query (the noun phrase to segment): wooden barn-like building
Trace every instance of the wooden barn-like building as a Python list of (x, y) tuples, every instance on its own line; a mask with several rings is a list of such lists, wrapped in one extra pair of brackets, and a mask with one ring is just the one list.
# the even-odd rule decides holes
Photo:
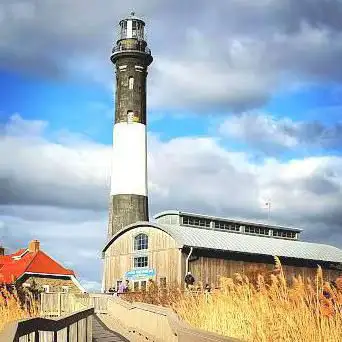
[(201, 283), (217, 287), (221, 276), (231, 276), (237, 272), (244, 274), (251, 268), (266, 267), (271, 270), (274, 266), (274, 256), (280, 257), (285, 273), (289, 275), (301, 275), (305, 278), (315, 276), (318, 264), (323, 268), (325, 277), (329, 281), (335, 280), (340, 274), (340, 266), (342, 262), (342, 250), (329, 245), (300, 241), (301, 229), (293, 228), (214, 217), (176, 211), (166, 211), (154, 216), (154, 222), (139, 222), (126, 226), (114, 235), (107, 243), (103, 250), (104, 268), (103, 285), (103, 292), (113, 287), (117, 288), (121, 281), (129, 280), (133, 290), (140, 290), (145, 288), (148, 280), (152, 279), (162, 286), (166, 284), (176, 284), (183, 286), (184, 278), (188, 270), (192, 273), (197, 284)]

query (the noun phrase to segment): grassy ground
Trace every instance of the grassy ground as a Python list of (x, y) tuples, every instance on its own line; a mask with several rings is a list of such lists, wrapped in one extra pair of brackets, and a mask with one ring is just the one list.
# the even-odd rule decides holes
[(10, 322), (25, 318), (34, 317), (38, 315), (38, 305), (36, 301), (30, 295), (26, 295), (24, 300), (20, 300), (18, 295), (15, 290), (12, 294), (4, 288), (0, 290), (0, 331), (2, 331), (5, 325)]
[(287, 282), (279, 261), (276, 258), (276, 269), (272, 274), (264, 275), (258, 275), (252, 282), (248, 277), (237, 274), (232, 278), (221, 278), (221, 288), (212, 292), (209, 296), (204, 294), (199, 295), (183, 292), (176, 288), (160, 291), (153, 283), (145, 293), (135, 294), (129, 294), (126, 299), (145, 302), (172, 307), (178, 315), (193, 326), (206, 330), (252, 342), (274, 342), (278, 341), (287, 342), (342, 342), (342, 315), (341, 311), (342, 299), (342, 280), (336, 280), (336, 287), (332, 286), (323, 280), (322, 270), (318, 268), (316, 278), (312, 280), (304, 280), (299, 277), (293, 279), (291, 283)]

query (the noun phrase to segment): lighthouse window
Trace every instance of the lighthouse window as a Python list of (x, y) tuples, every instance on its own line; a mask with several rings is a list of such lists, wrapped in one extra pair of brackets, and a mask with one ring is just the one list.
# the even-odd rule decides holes
[(121, 36), (122, 38), (126, 38), (127, 36), (127, 23), (126, 21), (122, 23), (121, 30)]
[(134, 120), (134, 115), (133, 111), (128, 111), (127, 114), (127, 121), (128, 123), (132, 123)]
[(129, 83), (128, 81), (129, 85), (129, 89), (132, 90), (133, 90), (134, 86), (134, 78), (133, 77), (129, 77)]
[(135, 37), (133, 38), (137, 37), (137, 23), (138, 22), (134, 21), (132, 23), (132, 37)]

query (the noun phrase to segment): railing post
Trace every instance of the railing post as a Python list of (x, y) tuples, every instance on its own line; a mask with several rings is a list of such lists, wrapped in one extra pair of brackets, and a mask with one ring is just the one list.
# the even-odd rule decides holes
[(76, 323), (76, 341), (78, 342), (79, 340), (79, 329), (78, 325), (80, 324), (78, 324), (79, 322), (78, 320)]
[(58, 293), (58, 315), (60, 318), (62, 310), (62, 306), (61, 293)]
[(88, 342), (88, 317), (86, 317), (85, 320), (85, 342)]
[(66, 342), (70, 342), (70, 325), (68, 325), (67, 328), (67, 337)]
[(39, 330), (36, 330), (35, 333), (35, 337), (34, 341), (37, 342), (39, 342), (40, 338), (39, 334)]
[(57, 342), (57, 335), (58, 337), (57, 332), (58, 331), (54, 331), (53, 334), (53, 342)]

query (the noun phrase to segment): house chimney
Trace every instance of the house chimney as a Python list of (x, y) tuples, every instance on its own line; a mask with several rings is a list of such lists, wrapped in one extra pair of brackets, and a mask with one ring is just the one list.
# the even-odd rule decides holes
[(28, 248), (29, 252), (33, 252), (34, 253), (39, 251), (40, 247), (40, 242), (37, 240), (32, 240), (29, 244)]
[(0, 256), (4, 256), (5, 254), (5, 248), (4, 247), (0, 245)]

